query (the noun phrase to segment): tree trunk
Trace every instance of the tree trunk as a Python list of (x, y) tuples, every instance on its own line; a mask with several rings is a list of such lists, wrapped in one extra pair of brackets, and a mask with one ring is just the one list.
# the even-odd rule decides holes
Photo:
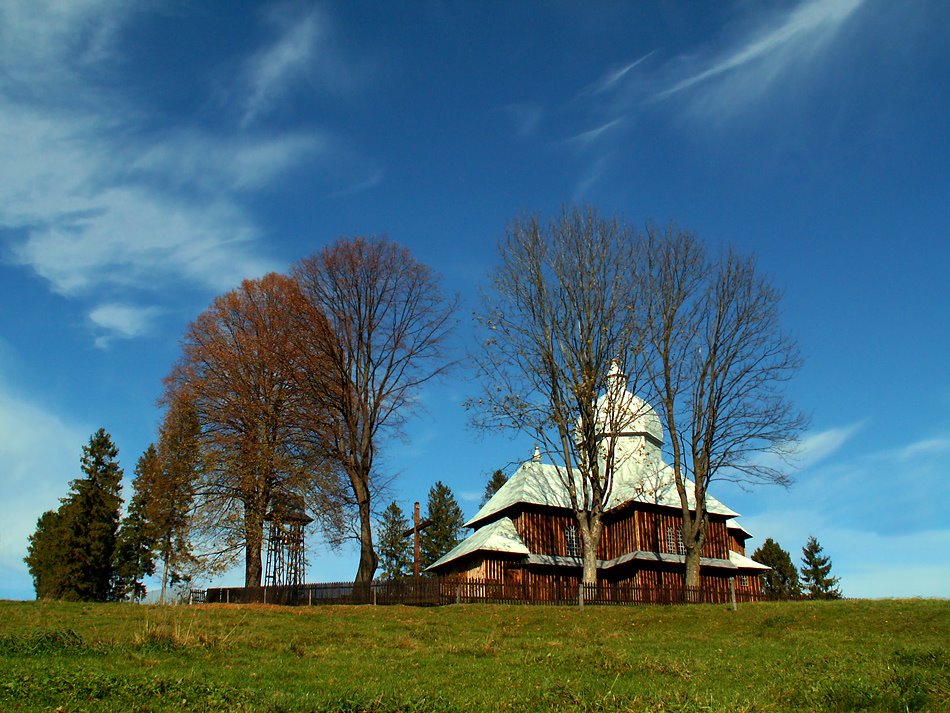
[(263, 529), (263, 515), (245, 510), (246, 539), (245, 554), (245, 588), (260, 587), (262, 582), (262, 551)]
[(689, 526), (683, 525), (683, 539), (686, 550), (685, 559), (685, 565), (684, 590), (686, 594), (686, 601), (691, 601), (698, 596), (698, 591), (701, 585), (700, 572), (700, 564), (702, 549), (705, 541), (706, 527), (706, 519), (705, 512), (697, 512), (695, 518), (690, 521)]
[(585, 585), (596, 585), (598, 580), (597, 569), (597, 555), (600, 539), (602, 532), (602, 523), (599, 517), (592, 516), (593, 522), (586, 526), (581, 525), (583, 552), (583, 568), (582, 583)]
[(167, 547), (163, 559), (162, 579), (160, 599), (161, 604), (166, 604), (166, 596), (169, 571), (168, 556), (169, 558)]
[(372, 581), (378, 565), (378, 558), (373, 548), (370, 495), (364, 480), (357, 488), (358, 502), (360, 521), (360, 540), (361, 546), (359, 566), (354, 584), (368, 586)]
[(700, 547), (695, 545), (692, 549), (687, 548), (685, 559), (685, 580), (684, 584), (688, 591), (698, 589), (700, 585)]

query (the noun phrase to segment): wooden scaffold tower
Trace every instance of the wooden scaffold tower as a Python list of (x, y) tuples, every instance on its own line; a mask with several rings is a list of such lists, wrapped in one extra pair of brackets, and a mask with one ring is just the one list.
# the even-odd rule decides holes
[(314, 520), (306, 514), (303, 504), (303, 500), (296, 496), (284, 496), (274, 499), (271, 509), (264, 520), (268, 524), (267, 555), (264, 582), (265, 586), (298, 586), (305, 583), (306, 572), (305, 527)]

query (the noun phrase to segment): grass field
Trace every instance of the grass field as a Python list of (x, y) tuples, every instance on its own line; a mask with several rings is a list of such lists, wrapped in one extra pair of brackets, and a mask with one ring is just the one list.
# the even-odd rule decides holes
[(314, 711), (488, 711), (493, 710), (698, 711), (950, 711), (950, 602), (929, 600), (770, 603), (740, 606), (736, 613), (722, 606), (573, 608), (465, 605), (438, 608), (213, 606), (165, 608), (151, 606), (0, 602), (0, 710), (123, 711), (179, 710)]

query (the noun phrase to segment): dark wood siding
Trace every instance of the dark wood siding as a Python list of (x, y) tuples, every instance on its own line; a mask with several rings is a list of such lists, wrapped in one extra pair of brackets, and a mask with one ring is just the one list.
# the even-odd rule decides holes
[(567, 556), (565, 533), (567, 526), (577, 526), (577, 522), (573, 513), (564, 510), (549, 512), (531, 509), (518, 514), (515, 524), (516, 529), (525, 544), (532, 553), (541, 554)]
[[(673, 548), (669, 547), (668, 530), (678, 532), (681, 526), (681, 515), (669, 509), (633, 507), (625, 509), (621, 514), (606, 525), (599, 555), (601, 559), (613, 559), (631, 551), (671, 552), (676, 554), (678, 549), (674, 535)], [(730, 541), (726, 528), (725, 519), (717, 516), (711, 516), (707, 527), (706, 538), (702, 552), (703, 557), (727, 559)]]

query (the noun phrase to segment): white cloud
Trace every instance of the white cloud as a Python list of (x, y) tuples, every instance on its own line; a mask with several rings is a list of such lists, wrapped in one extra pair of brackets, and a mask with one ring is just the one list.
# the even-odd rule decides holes
[(115, 338), (127, 339), (137, 337), (147, 333), (155, 317), (165, 311), (157, 307), (142, 307), (125, 304), (110, 303), (97, 306), (89, 314), (89, 319), (105, 333), (96, 338), (96, 346), (104, 348)]
[(177, 199), (139, 187), (124, 187), (104, 190), (88, 197), (83, 211), (56, 217), (55, 222), (31, 227), (28, 238), (13, 249), (16, 259), (49, 281), (54, 290), (65, 295), (78, 294), (106, 286), (156, 290), (179, 279), (220, 290), (232, 287), (243, 278), (257, 276), (272, 269), (272, 265), (255, 254), (254, 245), (258, 230), (242, 211), (227, 199), (203, 204)]
[(673, 80), (671, 86), (657, 93), (656, 98), (663, 99), (692, 90), (703, 90), (700, 94), (692, 97), (694, 109), (703, 114), (725, 115), (735, 112), (759, 97), (787, 71), (800, 68), (830, 41), (841, 27), (862, 4), (863, 0), (806, 0), (786, 14), (770, 18), (734, 45), (714, 56), (702, 59), (682, 58), (678, 61), (680, 78)]
[[(6, 80), (27, 91), (37, 85), (68, 87), (83, 69), (100, 63), (111, 56), (112, 37), (132, 8), (132, 4), (122, 0), (72, 0), (65, 2), (54, 0), (5, 0), (0, 6), (0, 64), (7, 72)], [(56, 99), (54, 94), (47, 99)]]
[(623, 122), (623, 118), (615, 118), (600, 125), (594, 128), (580, 133), (571, 137), (566, 141), (581, 147), (586, 147), (598, 139), (607, 132), (620, 126)]
[(627, 64), (622, 67), (608, 71), (605, 75), (595, 82), (581, 91), (580, 96), (595, 96), (615, 89), (628, 74), (635, 68), (655, 54), (656, 50), (650, 52)]
[(336, 42), (331, 21), (327, 14), (314, 7), (302, 14), (295, 5), (278, 5), (270, 10), (266, 20), (279, 32), (276, 40), (253, 55), (245, 64), (243, 76), (245, 92), (241, 125), (247, 127), (272, 113), (292, 88), (303, 81), (324, 91), (336, 92), (349, 89), (358, 84), (362, 70), (357, 63), (346, 59)]
[(898, 459), (905, 461), (927, 456), (937, 454), (950, 450), (950, 438), (943, 437), (922, 439), (901, 448), (895, 454)]
[(324, 132), (294, 133), (256, 139), (245, 137), (221, 137), (191, 130), (184, 130), (168, 136), (151, 146), (145, 147), (131, 165), (133, 170), (170, 182), (175, 186), (212, 192), (249, 191), (265, 189), (275, 180), (307, 160), (333, 151), (333, 140)]
[(57, 507), (58, 499), (66, 495), (69, 481), (79, 475), (79, 460), (82, 447), (91, 431), (88, 427), (69, 423), (45, 408), (15, 395), (0, 382), (0, 469), (4, 495), (0, 505), (0, 598), (13, 597), (20, 598), (32, 596), (32, 586), (23, 558), (27, 552), (28, 537), (35, 528), (37, 518), (45, 511)]
[[(5, 259), (30, 268), (57, 292), (69, 296), (93, 296), (99, 303), (125, 302), (130, 291), (158, 291), (183, 282), (200, 288), (229, 289), (244, 277), (254, 277), (280, 267), (260, 254), (260, 228), (238, 202), (238, 194), (267, 189), (297, 166), (329, 155), (331, 139), (317, 131), (270, 136), (215, 136), (183, 126), (157, 137), (141, 130), (143, 118), (123, 99), (121, 83), (100, 80), (111, 71), (100, 63), (112, 54), (112, 41), (125, 15), (126, 3), (88, 1), (67, 3), (11, 2), (0, 5), (0, 151), (0, 234), (6, 242)], [(124, 329), (113, 323), (98, 340), (139, 335), (127, 322)], [(89, 315), (93, 322), (104, 328), (102, 310)], [(140, 324), (156, 313), (138, 312)]]
[(241, 125), (248, 125), (261, 116), (269, 112), (276, 100), (286, 92), (293, 80), (305, 74), (312, 60), (315, 42), (319, 39), (324, 30), (314, 11), (294, 22), (290, 22), (277, 42), (261, 51), (247, 63), (246, 78), (248, 89)]
[(810, 467), (834, 454), (864, 426), (864, 420), (850, 425), (806, 434), (798, 444), (792, 455), (793, 462), (798, 468), (802, 469)]

